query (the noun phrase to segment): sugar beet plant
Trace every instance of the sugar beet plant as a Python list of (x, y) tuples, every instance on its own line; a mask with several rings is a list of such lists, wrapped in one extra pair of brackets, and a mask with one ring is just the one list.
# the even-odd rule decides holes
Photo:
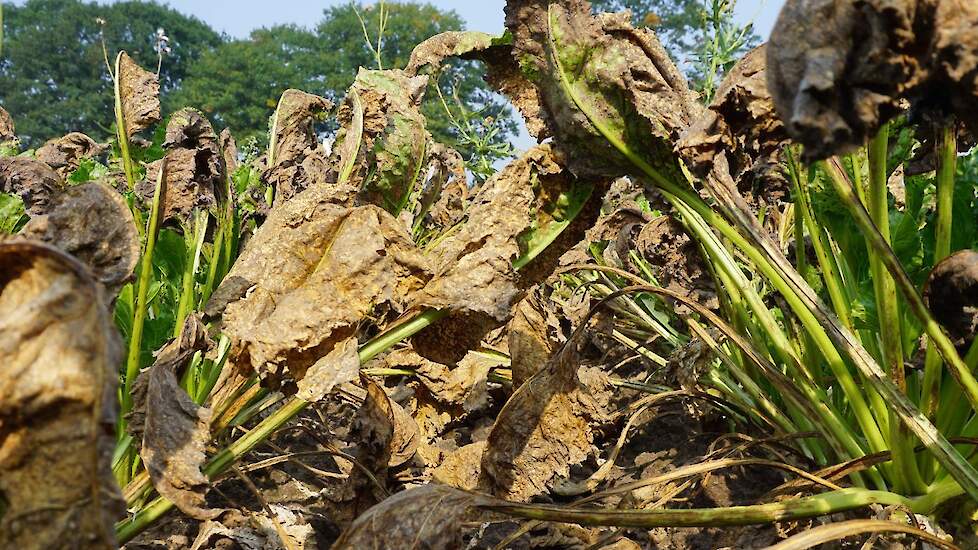
[[(959, 2), (907, 2), (906, 30), (875, 23), (890, 16), (862, 2), (822, 15), (820, 2), (788, 0), (768, 49), (753, 50), (731, 70), (705, 108), (651, 31), (631, 28), (627, 15), (594, 15), (583, 0), (516, 0), (506, 3), (507, 34), (445, 33), (418, 45), (405, 70), (361, 70), (341, 104), (294, 89), (283, 93), (271, 122), (268, 151), (240, 167), (229, 133), (217, 136), (203, 114), (190, 108), (178, 111), (143, 145), (134, 137), (160, 119), (155, 77), (120, 53), (114, 67), (117, 136), (107, 166), (92, 161), (99, 144), (73, 134), (25, 155), (0, 158), (0, 188), (19, 197), (3, 199), (4, 227), (25, 237), (0, 242), (4, 276), (0, 304), (3, 323), (57, 328), (58, 371), (84, 381), (85, 392), (46, 391), (85, 412), (84, 464), (86, 475), (60, 489), (6, 485), (0, 530), (15, 541), (80, 533), (93, 541), (129, 540), (174, 507), (200, 521), (218, 515), (205, 498), (210, 484), (305, 409), (338, 391), (351, 395), (364, 411), (389, 420), (387, 436), (373, 443), (387, 467), (397, 457), (395, 406), (369, 375), (411, 375), (411, 367), (361, 369), (365, 363), (409, 340), (411, 354), (446, 365), (478, 353), (517, 387), (497, 417), (479, 458), (479, 495), (433, 484), (396, 495), (359, 515), (336, 544), (354, 549), (382, 541), (386, 514), (426, 519), (401, 525), (407, 537), (439, 546), (459, 540), (463, 517), (488, 511), (534, 520), (631, 527), (736, 525), (808, 518), (884, 503), (928, 515), (953, 497), (978, 498), (978, 470), (970, 450), (978, 427), (977, 354), (968, 308), (974, 232), (970, 224), (975, 206), (973, 161), (958, 162), (962, 131), (975, 123), (973, 73), (978, 51), (962, 55), (969, 27), (941, 21), (978, 21), (978, 11)], [(616, 319), (610, 337), (664, 367), (670, 353), (698, 343), (709, 357), (684, 377), (734, 418), (760, 426), (794, 447), (817, 472), (783, 466), (810, 481), (792, 499), (731, 508), (626, 510), (526, 504), (542, 481), (520, 470), (530, 458), (506, 437), (592, 441), (589, 422), (566, 423), (557, 435), (530, 413), (600, 419), (576, 357), (580, 336), (596, 310), (607, 305)], [(622, 176), (646, 189), (640, 214), (692, 240), (684, 252), (717, 297), (661, 285), (661, 267), (638, 249), (609, 250), (601, 238), (557, 275), (566, 300), (585, 288), (602, 300), (541, 367), (511, 348), (512, 360), (479, 347), (488, 333), (527, 312), (526, 290), (545, 280), (598, 216), (597, 197)], [(458, 153), (430, 138), (419, 108), (430, 75), (453, 56), (483, 61), (489, 81), (512, 99), (541, 143), (472, 190)], [(65, 427), (27, 399), (12, 391), (0, 411), (23, 410), (10, 430), (63, 435)], [(50, 343), (42, 332), (3, 330), (17, 373), (31, 371), (35, 350)], [(45, 303), (45, 276), (92, 299), (63, 309), (18, 306)], [(359, 457), (346, 485), (352, 492), (370, 486), (373, 454)], [(311, 122), (333, 115), (338, 127), (331, 151), (324, 150)], [(127, 351), (104, 329), (105, 312), (85, 304), (112, 306)], [(49, 522), (38, 494), (57, 495), (67, 513)], [(572, 457), (555, 452), (544, 475), (569, 469)], [(910, 526), (892, 524), (851, 529), (891, 529), (942, 542)], [(15, 140), (9, 116), (0, 111), (0, 142)], [(563, 492), (582, 495), (601, 480), (599, 474)], [(12, 387), (32, 389), (37, 377), (14, 375)], [(73, 324), (98, 328), (98, 338), (82, 339)], [(41, 473), (52, 465), (41, 455), (26, 467)], [(92, 180), (115, 175), (120, 192)], [(38, 439), (25, 438), (18, 456), (28, 456)], [(109, 404), (118, 380), (119, 419)], [(117, 482), (130, 514), (122, 518)], [(541, 404), (540, 395), (572, 395)]]

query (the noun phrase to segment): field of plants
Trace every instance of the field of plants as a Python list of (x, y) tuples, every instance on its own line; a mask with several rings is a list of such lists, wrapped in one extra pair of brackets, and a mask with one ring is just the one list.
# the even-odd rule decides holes
[[(381, 37), (362, 29), (378, 67), (361, 69), (341, 102), (292, 88), (282, 93), (268, 127), (267, 149), (237, 148), (232, 128), (220, 131), (194, 106), (161, 114), (159, 68), (143, 68), (125, 52), (104, 52), (115, 101), (103, 124), (116, 135), (105, 144), (77, 131), (27, 150), (16, 136), (17, 113), (0, 109), (0, 539), (4, 548), (179, 549), (541, 548), (628, 549), (978, 548), (978, 152), (978, 4), (969, 0), (787, 0), (768, 43), (726, 62), (747, 36), (718, 24), (708, 45), (713, 65), (696, 92), (651, 28), (635, 27), (629, 14), (594, 13), (586, 0), (508, 0), (503, 34), (447, 31), (419, 44), (404, 67), (381, 69), (384, 2), (364, 14), (378, 19)], [(433, 138), (421, 107), (426, 93), (436, 93), (460, 136), (497, 159), (510, 148), (494, 142), (491, 128), (433, 86), (446, 66), (478, 62), (489, 85), (508, 99), (538, 143), (505, 165), (471, 159)], [(717, 22), (730, 3), (713, 0)]]

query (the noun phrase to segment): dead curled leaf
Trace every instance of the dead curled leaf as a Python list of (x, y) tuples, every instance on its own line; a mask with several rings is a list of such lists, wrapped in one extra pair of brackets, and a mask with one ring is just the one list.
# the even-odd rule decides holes
[(173, 114), (168, 122), (163, 146), (167, 151), (165, 157), (148, 165), (145, 180), (138, 185), (137, 192), (148, 200), (152, 199), (161, 168), (165, 167), (165, 192), (161, 198), (162, 208), (161, 219), (187, 222), (195, 209), (210, 208), (216, 204), (223, 188), (224, 173), (223, 156), (213, 127), (203, 114), (193, 108), (185, 108)]
[(0, 492), (4, 496), (5, 512), (0, 520), (0, 538), (9, 548), (60, 548), (69, 540), (73, 548), (100, 549), (116, 548), (114, 524), (126, 512), (110, 467), (115, 441), (117, 368), (121, 360), (121, 345), (98, 286), (80, 263), (50, 245), (26, 241), (0, 241), (0, 380)]
[(935, 118), (954, 114), (975, 130), (978, 126), (978, 111), (974, 107), (978, 94), (975, 72), (978, 68), (978, 42), (973, 31), (978, 21), (978, 3), (958, 0), (789, 0), (785, 5), (772, 32), (768, 53), (769, 83), (778, 111), (790, 135), (804, 146), (807, 158), (822, 158), (846, 152), (862, 145), (886, 122), (904, 110), (902, 102), (908, 99), (917, 113)]
[[(359, 325), (368, 314), (382, 315), (402, 312), (408, 295), (422, 286), (429, 276), (428, 264), (415, 247), (403, 225), (385, 211), (374, 206), (350, 207), (336, 204), (331, 186), (316, 186), (275, 208), (248, 244), (208, 307), (209, 312), (223, 311), (223, 329), (232, 341), (231, 362), (236, 368), (257, 371), (268, 383), (279, 385), (290, 379), (302, 381), (311, 367), (320, 377), (332, 367), (320, 361), (327, 356), (346, 360), (350, 355), (329, 355), (337, 346), (355, 336)], [(347, 374), (332, 378), (332, 384), (353, 380), (357, 371), (340, 361), (335, 368)], [(313, 398), (331, 388), (331, 384), (318, 384), (318, 389), (307, 397)], [(315, 384), (311, 380), (303, 385), (311, 391)], [(213, 300), (225, 302), (224, 308)]]
[(459, 229), (439, 241), (426, 255), (432, 260), (434, 276), (428, 284), (412, 297), (414, 306), (448, 309), (451, 315), (417, 335), (413, 340), (414, 349), (421, 355), (439, 363), (451, 364), (460, 360), (468, 350), (473, 349), (489, 331), (508, 322), (515, 306), (522, 297), (524, 283), (513, 267), (513, 262), (521, 253), (517, 237), (530, 228), (545, 197), (534, 196), (534, 181), (538, 190), (546, 188), (556, 197), (555, 188), (569, 188), (569, 179), (563, 169), (552, 157), (548, 145), (535, 147), (495, 175), (481, 187), (467, 210), (464, 222)]
[(616, 177), (633, 171), (633, 164), (614, 147), (606, 134), (644, 155), (660, 171), (679, 173), (672, 151), (672, 143), (697, 115), (700, 108), (684, 77), (674, 65), (652, 31), (632, 28), (628, 13), (592, 15), (589, 4), (583, 0), (524, 0), (506, 2), (506, 27), (513, 34), (514, 54), (537, 90), (541, 131), (535, 136), (540, 140), (551, 135), (555, 137), (555, 149), (577, 176), (596, 175)]
[[(649, 262), (659, 284), (711, 309), (719, 306), (714, 279), (696, 241), (689, 235), (682, 223), (670, 215), (662, 215), (647, 223), (640, 232), (634, 247)], [(688, 308), (682, 304), (675, 303), (675, 310), (681, 314), (688, 312)]]
[(138, 65), (125, 51), (119, 53), (116, 65), (119, 93), (121, 103), (126, 134), (131, 137), (146, 128), (160, 121), (159, 82), (156, 74), (145, 70)]
[(938, 322), (943, 326), (959, 349), (967, 350), (978, 331), (978, 252), (971, 250), (961, 250), (940, 261), (932, 270), (925, 285), (924, 296), (926, 303)]
[(203, 351), (207, 346), (205, 327), (197, 316), (189, 316), (186, 321), (179, 337), (162, 348), (157, 354), (153, 365), (139, 375), (134, 384), (133, 392), (134, 408), (130, 418), (130, 432), (136, 440), (142, 439), (140, 455), (156, 490), (184, 513), (196, 519), (204, 520), (216, 517), (222, 510), (206, 508), (205, 497), (210, 484), (201, 469), (206, 459), (205, 448), (210, 439), (211, 410), (198, 406), (180, 386), (178, 373), (196, 351)]
[(440, 143), (432, 142), (429, 153), (429, 161), (428, 176), (423, 184), (420, 201), (418, 205), (419, 211), (413, 213), (416, 225), (441, 232), (446, 231), (461, 220), (468, 202), (470, 193), (464, 161), (458, 152)]
[(463, 526), (474, 521), (478, 521), (485, 515), (475, 508), (484, 498), (442, 485), (430, 484), (401, 492), (386, 499), (359, 516), (341, 535), (332, 548), (336, 550), (358, 550), (364, 548), (462, 548)]
[(21, 231), (21, 236), (51, 244), (79, 259), (90, 268), (97, 281), (103, 285), (106, 297), (113, 300), (121, 288), (131, 277), (140, 256), (140, 239), (131, 211), (125, 199), (114, 189), (100, 183), (90, 183), (68, 188), (65, 192), (54, 197), (48, 207), (46, 213), (34, 216)]
[(494, 362), (471, 352), (467, 354), (457, 364), (445, 365), (431, 361), (419, 355), (412, 348), (404, 348), (391, 352), (382, 359), (387, 368), (406, 368), (414, 370), (417, 381), (428, 390), (435, 399), (444, 404), (461, 406), (464, 411), (468, 412), (484, 406), (487, 400), (487, 376)]
[(514, 393), (498, 415), (488, 437), (485, 451), (482, 457), (480, 487), (500, 498), (523, 501), (548, 493), (552, 484), (569, 477), (570, 467), (581, 463), (593, 453), (592, 445), (599, 425), (607, 422), (611, 417), (596, 397), (600, 392), (596, 386), (607, 385), (607, 379), (599, 380), (590, 371), (587, 375), (587, 386), (579, 371), (579, 334), (562, 347), (542, 370), (529, 379)]
[(330, 181), (338, 181), (344, 173), (349, 172), (348, 179), (340, 184), (351, 185), (360, 191), (358, 202), (374, 204), (396, 214), (402, 209), (421, 174), (431, 139), (425, 127), (425, 120), (419, 108), (428, 82), (427, 76), (413, 76), (401, 70), (370, 70), (361, 68), (338, 112), (338, 117), (341, 127), (337, 134), (330, 162), (333, 174), (329, 176)]
[[(767, 45), (762, 45), (747, 53), (727, 74), (710, 105), (683, 134), (676, 148), (692, 172), (702, 178), (710, 177), (716, 164), (716, 156), (724, 156), (737, 190), (749, 200), (760, 198), (763, 204), (775, 204), (786, 199), (790, 192), (787, 180), (780, 165), (781, 150), (788, 144), (788, 137), (767, 87)], [(714, 178), (727, 179), (722, 175), (712, 174)]]
[(560, 325), (560, 321), (553, 309), (553, 303), (544, 294), (544, 286), (537, 285), (517, 306), (513, 317), (508, 326), (508, 346), (511, 359), (512, 379), (514, 387), (519, 387), (544, 367), (552, 355), (566, 340)]
[(41, 215), (49, 210), (54, 197), (63, 191), (64, 184), (60, 176), (45, 163), (32, 158), (18, 156), (14, 157), (0, 157), (0, 192), (16, 194), (21, 198), (24, 203), (26, 212), (31, 216)]
[(313, 185), (324, 183), (327, 169), (326, 160), (327, 154), (317, 137), (313, 127), (314, 121), (332, 108), (332, 103), (325, 98), (295, 89), (287, 89), (282, 95), (275, 113), (270, 148), (272, 155), (269, 161), (269, 165), (262, 175), (264, 180), (275, 188), (275, 203), (289, 200), (296, 194)]
[(81, 159), (94, 157), (104, 152), (109, 146), (98, 143), (88, 136), (79, 132), (72, 132), (62, 137), (51, 139), (35, 151), (35, 157), (51, 167), (65, 180), (79, 167)]
[(13, 119), (9, 113), (0, 106), (0, 143), (8, 142), (16, 139), (15, 126)]

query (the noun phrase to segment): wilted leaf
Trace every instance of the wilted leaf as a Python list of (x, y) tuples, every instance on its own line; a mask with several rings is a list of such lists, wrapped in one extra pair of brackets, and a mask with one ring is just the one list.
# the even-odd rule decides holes
[(361, 190), (360, 200), (380, 206), (396, 215), (405, 207), (411, 193), (420, 177), (430, 140), (420, 106), (428, 80), (426, 76), (411, 76), (400, 70), (376, 71), (361, 68), (337, 116), (342, 127), (337, 134), (331, 164), (336, 174), (331, 176), (331, 181), (337, 181), (346, 171), (350, 174), (345, 184), (352, 184)]
[(129, 429), (135, 440), (142, 440), (140, 455), (156, 490), (184, 513), (196, 519), (209, 519), (217, 516), (222, 510), (206, 508), (205, 498), (209, 485), (208, 478), (200, 471), (206, 459), (205, 448), (210, 439), (211, 409), (199, 407), (180, 386), (178, 374), (195, 352), (205, 350), (208, 345), (204, 327), (197, 315), (187, 317), (179, 337), (162, 348), (157, 354), (153, 365), (139, 375), (133, 386), (134, 409), (129, 418)]
[(547, 264), (530, 276), (519, 277), (513, 265), (533, 241), (527, 237), (544, 222), (569, 218), (559, 211), (558, 198), (574, 191), (576, 183), (551, 156), (549, 147), (545, 145), (533, 148), (482, 185), (469, 207), (460, 228), (439, 241), (427, 254), (432, 260), (435, 276), (413, 299), (416, 305), (451, 310), (451, 315), (418, 335), (413, 340), (415, 349), (423, 356), (443, 364), (455, 363), (476, 346), (489, 331), (506, 323), (523, 294), (522, 288), (548, 275), (562, 250), (557, 251), (540, 264)]
[(222, 153), (214, 130), (203, 114), (194, 109), (186, 108), (173, 114), (168, 122), (163, 146), (167, 149), (165, 158), (156, 161), (147, 166), (145, 181), (138, 184), (137, 192), (151, 200), (161, 167), (165, 166), (165, 191), (161, 199), (163, 220), (188, 221), (195, 209), (214, 207), (224, 185), (224, 175)]
[(235, 139), (231, 133), (229, 128), (225, 128), (221, 132), (218, 139), (218, 142), (222, 157), (226, 174), (232, 174), (237, 171), (238, 165), (238, 152)]
[(553, 305), (542, 293), (542, 287), (538, 285), (517, 306), (513, 317), (508, 326), (508, 344), (511, 361), (513, 386), (517, 388), (542, 369), (555, 351), (566, 339), (561, 332), (560, 321), (552, 309)]
[(924, 298), (935, 319), (944, 327), (959, 349), (967, 350), (978, 331), (978, 252), (971, 250), (960, 250), (940, 261), (932, 270), (925, 285)]
[(0, 106), (0, 143), (11, 141), (16, 139), (15, 127), (13, 119), (7, 111)]
[(417, 211), (414, 214), (416, 227), (430, 228), (441, 233), (451, 227), (461, 220), (468, 202), (469, 190), (464, 162), (458, 151), (432, 141), (429, 158), (428, 178), (424, 183)]
[(116, 63), (119, 93), (126, 133), (129, 137), (160, 121), (159, 83), (157, 75), (141, 68), (125, 51), (119, 53)]
[(486, 440), (469, 444), (457, 449), (442, 460), (432, 472), (432, 480), (445, 485), (469, 491), (477, 490), (481, 471), (481, 460), (486, 447)]
[(342, 534), (333, 546), (334, 550), (359, 550), (365, 548), (419, 548), (442, 549), (462, 547), (463, 527), (466, 523), (477, 520), (483, 515), (474, 508), (482, 499), (478, 496), (440, 485), (431, 484), (407, 490), (392, 496), (363, 513)]
[(297, 396), (304, 400), (312, 402), (319, 401), (331, 392), (333, 388), (340, 384), (358, 379), (360, 364), (358, 353), (358, 342), (356, 337), (351, 337), (336, 344), (327, 354), (320, 358), (306, 370), (304, 377), (297, 382), (298, 389)]
[(780, 165), (780, 152), (789, 140), (783, 125), (778, 117), (767, 86), (766, 44), (749, 52), (731, 69), (717, 91), (712, 103), (683, 135), (677, 147), (691, 171), (701, 178), (712, 177), (726, 181), (725, 175), (712, 173), (717, 165), (715, 156), (723, 156), (738, 191), (750, 201), (757, 197), (762, 198), (762, 204), (776, 204), (789, 196), (789, 185)]
[[(232, 339), (232, 362), (240, 368), (253, 369), (273, 383), (282, 383), (286, 368), (294, 380), (302, 380), (309, 368), (328, 355), (337, 345), (354, 336), (361, 321), (369, 314), (384, 314), (387, 310), (402, 311), (408, 294), (421, 286), (428, 278), (427, 264), (417, 251), (403, 226), (388, 213), (374, 206), (351, 208), (333, 203), (330, 186), (315, 186), (273, 209), (269, 217), (252, 238), (208, 307), (211, 314), (223, 309), (224, 332)], [(225, 309), (213, 303), (216, 299), (227, 304)]]
[(843, 0), (832, 2), (817, 0), (789, 0), (785, 5), (772, 32), (768, 53), (771, 93), (789, 134), (805, 146), (805, 155), (810, 158), (822, 158), (853, 150), (875, 134), (881, 126), (904, 110), (903, 101), (909, 100), (917, 112), (938, 119), (948, 114), (955, 114), (974, 128), (978, 128), (978, 111), (974, 107), (978, 94), (975, 77), (978, 66), (978, 44), (973, 30), (978, 22), (978, 3), (950, 0)]
[(542, 107), (540, 116), (546, 129), (538, 135), (538, 140), (553, 134), (556, 150), (576, 175), (620, 176), (633, 171), (633, 165), (611, 142), (621, 142), (634, 151), (640, 151), (659, 171), (678, 173), (671, 145), (699, 112), (699, 107), (683, 76), (674, 65), (651, 30), (631, 28), (628, 13), (592, 15), (588, 3), (583, 0), (521, 0), (506, 3), (506, 25), (513, 36), (515, 54), (526, 76), (536, 85)]
[(8, 548), (60, 548), (70, 542), (73, 548), (115, 548), (114, 522), (124, 515), (124, 506), (110, 468), (115, 441), (117, 370), (122, 358), (120, 343), (100, 291), (83, 266), (59, 250), (44, 244), (21, 241), (0, 242), (0, 366), (0, 426), (0, 489), (4, 502), (4, 513), (0, 521), (0, 538)]
[(487, 376), (491, 368), (498, 363), (489, 358), (472, 352), (465, 355), (457, 364), (445, 365), (424, 358), (408, 347), (391, 352), (383, 359), (386, 367), (395, 369), (402, 368), (414, 369), (417, 379), (430, 393), (436, 399), (444, 404), (460, 406), (465, 411), (472, 411), (485, 405), (487, 400)]
[(79, 132), (72, 132), (62, 137), (49, 140), (35, 152), (35, 157), (47, 164), (57, 172), (63, 180), (67, 180), (71, 173), (78, 169), (81, 159), (97, 156), (106, 150), (107, 146), (96, 142), (88, 136)]
[[(636, 241), (635, 248), (650, 264), (659, 284), (709, 308), (719, 308), (714, 277), (702, 255), (699, 246), (680, 222), (670, 215), (662, 215), (648, 222), (642, 229)], [(675, 304), (676, 311), (680, 313), (688, 312), (688, 308), (681, 304)]]
[(608, 421), (608, 414), (596, 398), (597, 388), (586, 386), (579, 375), (579, 340), (572, 337), (541, 371), (529, 379), (514, 393), (498, 415), (488, 438), (482, 461), (480, 486), (502, 498), (523, 501), (548, 493), (552, 484), (569, 476), (571, 466), (582, 463), (593, 452), (592, 445), (598, 425)]
[(27, 213), (32, 216), (43, 214), (48, 210), (54, 197), (64, 189), (63, 181), (57, 173), (46, 164), (36, 159), (19, 157), (0, 157), (0, 192), (15, 194), (22, 199)]
[(130, 209), (125, 199), (114, 189), (100, 183), (90, 183), (72, 187), (53, 198), (46, 213), (32, 218), (22, 230), (21, 236), (49, 243), (79, 259), (90, 268), (97, 281), (105, 287), (107, 299), (113, 300), (123, 285), (130, 279), (140, 256), (140, 238)]
[(270, 153), (267, 168), (263, 174), (263, 179), (275, 188), (275, 203), (289, 200), (296, 194), (313, 185), (321, 184), (325, 182), (327, 168), (326, 159), (327, 154), (318, 139), (313, 126), (314, 121), (332, 108), (332, 103), (325, 98), (294, 89), (287, 89), (282, 95), (275, 113), (271, 136)]

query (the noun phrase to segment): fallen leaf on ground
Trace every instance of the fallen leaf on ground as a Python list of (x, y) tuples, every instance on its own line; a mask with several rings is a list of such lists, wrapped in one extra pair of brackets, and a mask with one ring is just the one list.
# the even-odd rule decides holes
[(0, 520), (0, 539), (11, 548), (57, 548), (69, 541), (77, 548), (116, 548), (114, 524), (126, 511), (110, 467), (115, 443), (117, 369), (122, 357), (120, 341), (97, 285), (80, 263), (52, 246), (26, 241), (0, 241), (0, 388), (0, 426), (0, 491), (4, 496), (5, 512)]

